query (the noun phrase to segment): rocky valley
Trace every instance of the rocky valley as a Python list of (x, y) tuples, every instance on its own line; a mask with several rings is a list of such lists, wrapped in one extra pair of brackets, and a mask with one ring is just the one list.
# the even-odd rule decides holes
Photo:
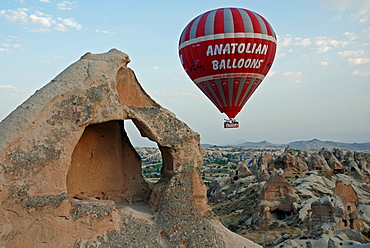
[[(203, 179), (208, 187), (208, 198), (216, 214), (227, 228), (265, 247), (357, 247), (364, 246), (369, 241), (370, 207), (370, 189), (368, 185), (370, 164), (370, 153), (360, 152), (343, 149), (333, 149), (325, 148), (313, 150), (272, 147), (237, 147), (207, 146), (203, 147), (204, 155), (203, 165), (199, 167)], [(149, 180), (160, 174), (161, 157), (157, 148), (136, 148), (143, 159), (143, 173)], [(152, 172), (147, 168), (158, 168), (156, 172)]]

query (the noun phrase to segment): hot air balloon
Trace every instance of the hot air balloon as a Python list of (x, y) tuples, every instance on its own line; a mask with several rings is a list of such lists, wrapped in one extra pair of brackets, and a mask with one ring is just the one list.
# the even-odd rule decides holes
[(258, 163), (258, 159), (254, 158), (255, 159), (251, 159), (248, 163), (248, 167), (249, 166), (252, 164), (257, 164)]
[(225, 113), (229, 119), (225, 120), (224, 127), (238, 127), (239, 125), (235, 118), (245, 104), (261, 83), (268, 72), (273, 62), (276, 51), (276, 44), (277, 40), (276, 35), (271, 26), (262, 16), (252, 11), (240, 8), (219, 8), (203, 13), (192, 20), (184, 29), (179, 40), (179, 54), (180, 60), (186, 72), (191, 79), (198, 87), (213, 103), (218, 108), (221, 113)]

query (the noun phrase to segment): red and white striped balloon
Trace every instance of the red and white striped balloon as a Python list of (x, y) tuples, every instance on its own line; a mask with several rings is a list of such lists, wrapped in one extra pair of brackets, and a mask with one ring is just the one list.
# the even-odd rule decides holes
[(226, 114), (229, 118), (233, 118), (237, 115), (267, 74), (273, 62), (276, 51), (276, 36), (270, 24), (260, 15), (254, 12), (240, 8), (219, 8), (202, 14), (195, 18), (186, 26), (181, 35), (179, 42), (179, 54), (182, 65), (189, 76), (193, 81), (221, 112)]

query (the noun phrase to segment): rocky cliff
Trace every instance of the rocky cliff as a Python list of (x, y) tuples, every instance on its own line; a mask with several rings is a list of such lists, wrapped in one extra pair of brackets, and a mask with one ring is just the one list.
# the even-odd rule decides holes
[[(0, 247), (7, 247), (261, 247), (252, 242), (227, 230), (212, 213), (207, 201), (205, 185), (201, 179), (198, 167), (202, 164), (202, 152), (199, 135), (148, 96), (137, 81), (134, 72), (126, 66), (130, 61), (127, 55), (117, 50), (113, 49), (105, 54), (86, 54), (78, 61), (70, 66), (44, 87), (38, 91), (0, 123)], [(125, 123), (128, 119), (132, 120), (142, 135), (155, 142), (160, 150), (163, 163), (160, 180), (153, 186), (142, 177), (140, 157), (130, 142), (125, 130)]]

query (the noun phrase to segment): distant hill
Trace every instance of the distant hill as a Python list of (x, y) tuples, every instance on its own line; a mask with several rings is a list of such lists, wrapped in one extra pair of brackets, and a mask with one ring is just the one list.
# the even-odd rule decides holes
[(354, 150), (370, 150), (370, 142), (364, 143), (346, 143), (330, 141), (323, 141), (316, 139), (312, 139), (314, 140), (304, 141), (298, 141), (292, 142), (288, 144), (291, 148), (302, 149), (321, 149), (325, 147), (326, 148), (336, 148)]
[(332, 148), (336, 148), (352, 150), (370, 150), (370, 142), (364, 143), (346, 143), (330, 141), (323, 141), (316, 139), (311, 139), (313, 140), (303, 141), (297, 141), (291, 142), (287, 144), (274, 144), (267, 141), (255, 142), (245, 142), (237, 144), (229, 144), (229, 146), (246, 147), (285, 147), (289, 146), (290, 148), (297, 149), (313, 149)]
[(235, 146), (248, 147), (284, 147), (284, 145), (280, 144), (274, 144), (267, 141), (262, 141), (258, 142), (245, 142)]

